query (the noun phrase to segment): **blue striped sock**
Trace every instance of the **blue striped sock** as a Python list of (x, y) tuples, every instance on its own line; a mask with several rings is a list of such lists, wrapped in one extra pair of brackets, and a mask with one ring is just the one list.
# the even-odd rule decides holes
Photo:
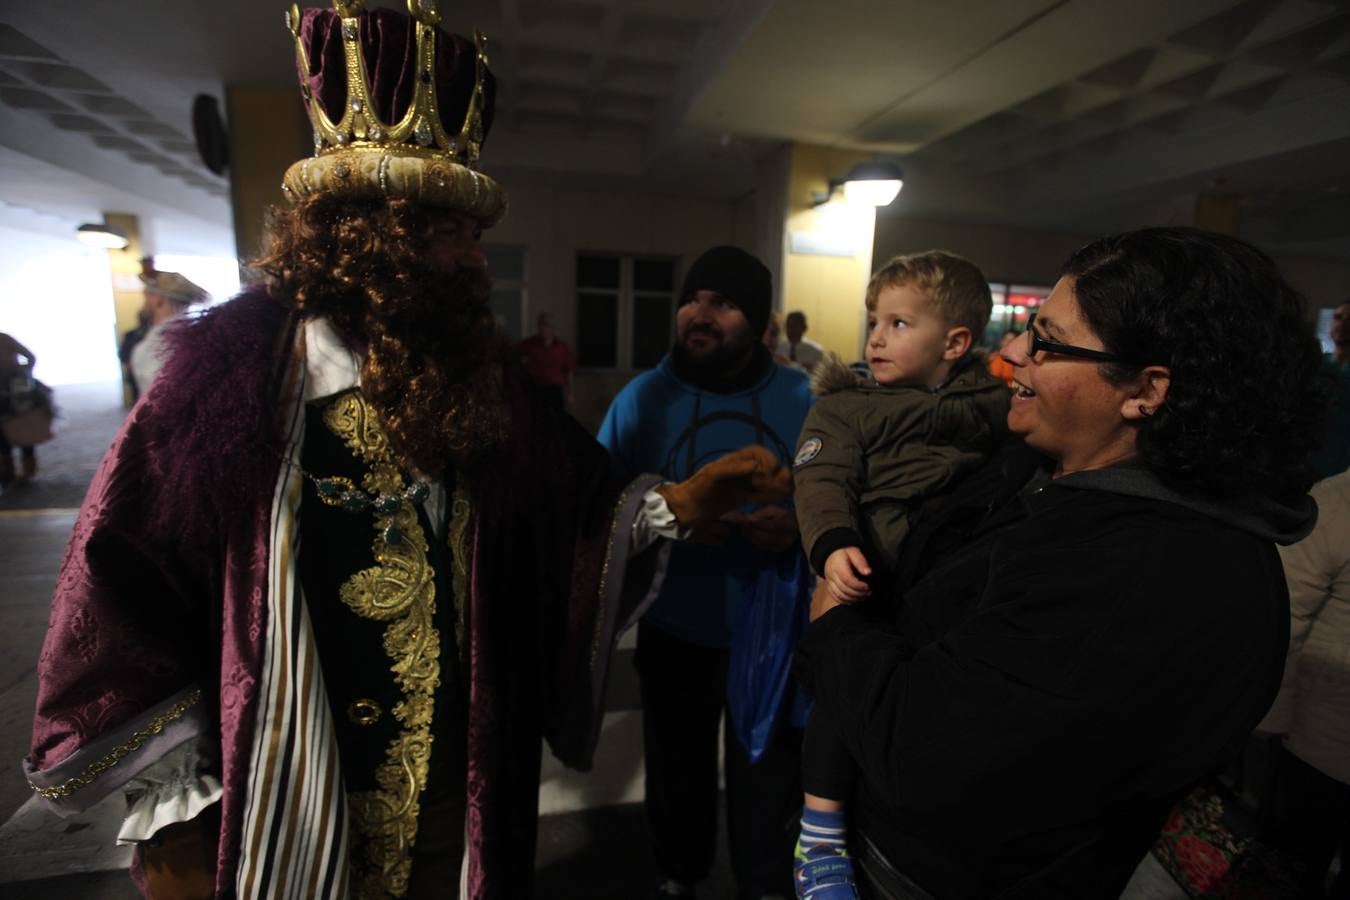
[(804, 807), (801, 820), (801, 830), (798, 844), (799, 854), (803, 854), (806, 849), (819, 846), (828, 848), (839, 855), (847, 855), (847, 828), (845, 812), (827, 812)]

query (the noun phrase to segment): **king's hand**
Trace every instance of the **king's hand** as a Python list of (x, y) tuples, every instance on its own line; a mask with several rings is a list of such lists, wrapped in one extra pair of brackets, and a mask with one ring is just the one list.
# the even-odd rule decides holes
[(722, 515), (748, 503), (770, 503), (788, 498), (792, 492), (791, 471), (768, 449), (759, 445), (751, 445), (731, 453), (707, 465), (682, 483), (662, 485), (656, 489), (665, 499), (678, 524), (692, 528), (715, 521)]

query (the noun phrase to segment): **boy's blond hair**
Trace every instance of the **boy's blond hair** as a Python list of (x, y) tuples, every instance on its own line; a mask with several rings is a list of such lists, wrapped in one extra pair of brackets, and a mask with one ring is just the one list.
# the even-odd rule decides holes
[(949, 327), (963, 326), (971, 330), (973, 344), (978, 343), (991, 317), (992, 299), (988, 284), (982, 272), (970, 260), (942, 250), (933, 250), (921, 253), (897, 255), (872, 275), (867, 288), (865, 303), (868, 311), (875, 311), (879, 295), (885, 288), (911, 285), (928, 297)]

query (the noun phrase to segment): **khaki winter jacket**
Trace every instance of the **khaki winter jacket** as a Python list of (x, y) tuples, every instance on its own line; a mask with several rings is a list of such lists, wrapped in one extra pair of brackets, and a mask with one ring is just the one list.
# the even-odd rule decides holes
[(1006, 433), (1009, 391), (1002, 381), (993, 377), (979, 359), (973, 358), (944, 386), (935, 392), (922, 387), (883, 387), (867, 382), (832, 355), (818, 366), (811, 384), (818, 398), (802, 429), (794, 462), (794, 499), (804, 547), (814, 569), (820, 574), (830, 553), (845, 546), (859, 546), (882, 571), (893, 571), (913, 511), (925, 499), (946, 489), (985, 460)]

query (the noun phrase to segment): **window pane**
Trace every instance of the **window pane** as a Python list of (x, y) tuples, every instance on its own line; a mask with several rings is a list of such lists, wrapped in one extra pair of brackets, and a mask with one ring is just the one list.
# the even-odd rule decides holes
[(578, 365), (590, 367), (612, 367), (616, 366), (617, 340), (617, 299), (614, 295), (587, 293), (578, 293), (577, 318), (577, 351)]
[(671, 339), (672, 300), (668, 297), (635, 297), (634, 303), (632, 361), (635, 368), (648, 368), (656, 365), (670, 347)]
[(670, 292), (674, 290), (674, 260), (650, 259), (635, 259), (634, 264), (634, 289), (641, 291), (653, 291)]
[(520, 247), (497, 245), (484, 245), (483, 250), (487, 260), (489, 275), (495, 280), (508, 280), (518, 282), (524, 280), (524, 270), (525, 250)]
[(620, 281), (620, 259), (613, 257), (580, 255), (577, 260), (577, 287), (582, 288), (618, 288)]
[(523, 339), (521, 310), (522, 304), (521, 291), (517, 288), (494, 288), (491, 294), (490, 305), (496, 319), (506, 335), (513, 342)]

